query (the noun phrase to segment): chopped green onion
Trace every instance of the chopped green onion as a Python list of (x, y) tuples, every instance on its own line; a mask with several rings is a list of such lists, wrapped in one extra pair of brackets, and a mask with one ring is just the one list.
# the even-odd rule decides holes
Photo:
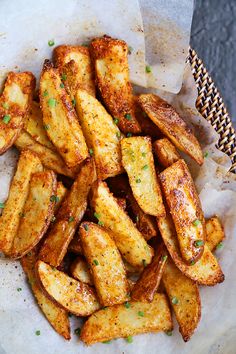
[(45, 97), (48, 96), (48, 91), (46, 89), (43, 93), (44, 98)]
[(191, 261), (190, 264), (191, 265), (193, 266), (195, 263), (194, 261)]
[(37, 330), (35, 333), (35, 335), (39, 336), (41, 334), (40, 330)]
[(131, 120), (132, 119), (131, 114), (127, 114), (129, 113), (125, 114), (124, 116), (127, 120)]
[(98, 219), (99, 220), (101, 216), (101, 215), (95, 212), (94, 213), (94, 217)]
[(9, 104), (5, 102), (2, 104), (2, 106), (4, 109), (8, 109), (9, 108)]
[(65, 87), (63, 83), (61, 83), (60, 86), (60, 88), (64, 88)]
[(145, 157), (146, 155), (145, 151), (144, 153), (143, 151), (142, 156)]
[(114, 118), (113, 120), (116, 125), (119, 123), (119, 119), (118, 118)]
[(20, 288), (17, 288), (18, 293), (19, 292), (22, 291), (22, 288), (18, 287)]
[(101, 342), (104, 344), (110, 344), (112, 342), (109, 340)]
[(74, 221), (75, 220), (73, 216), (71, 216), (71, 218), (70, 216), (68, 221), (69, 223)]
[(4, 209), (5, 205), (4, 203), (0, 203), (0, 209)]
[(48, 101), (48, 104), (50, 108), (51, 108), (55, 107), (57, 103), (56, 99), (52, 98), (51, 97)]
[(59, 202), (60, 198), (58, 196), (54, 195), (53, 194), (50, 198), (51, 203), (52, 202), (57, 202), (55, 203)]
[(147, 170), (148, 169), (148, 165), (144, 165), (142, 168), (142, 170)]
[(143, 311), (139, 311), (138, 314), (139, 315), (137, 316), (144, 317), (144, 312)]
[(121, 135), (120, 131), (116, 133), (117, 138), (120, 138), (121, 136)]
[(10, 115), (6, 115), (2, 118), (4, 119), (2, 119), (5, 124), (8, 124), (11, 118)]
[(207, 158), (209, 156), (209, 152), (205, 152), (204, 154), (204, 158)]
[(133, 50), (132, 46), (129, 46), (128, 49), (128, 54), (130, 55), (131, 54)]
[(74, 332), (76, 335), (80, 336), (81, 331), (81, 327), (80, 329), (79, 327), (75, 329)]
[(204, 241), (202, 240), (197, 240), (194, 242), (194, 246), (196, 247), (200, 247), (204, 245)]
[(66, 74), (62, 74), (61, 79), (63, 81), (65, 81), (67, 79), (67, 75)]
[(104, 223), (103, 222), (99, 220), (98, 223), (98, 225), (103, 226), (104, 226)]
[(49, 39), (48, 44), (50, 47), (55, 45), (55, 44), (54, 40), (50, 40)]
[(146, 260), (144, 258), (142, 261), (144, 267), (148, 266), (147, 265)]
[(173, 297), (171, 301), (173, 305), (174, 304), (177, 305), (179, 301), (177, 297)]
[(132, 137), (132, 133), (128, 132), (130, 133), (127, 133), (127, 137)]
[(216, 247), (217, 250), (222, 248), (224, 245), (222, 241), (221, 242), (220, 241)]
[(168, 256), (169, 255), (164, 255), (163, 257), (162, 255), (162, 260), (165, 261), (167, 260)]
[(167, 336), (172, 336), (173, 332), (171, 331), (167, 331), (165, 332)]
[(97, 266), (98, 264), (99, 266), (99, 262), (95, 259), (94, 261), (93, 259), (93, 264)]
[(90, 230), (89, 229), (88, 225), (86, 224), (83, 225), (83, 226), (86, 231)]
[(50, 126), (49, 124), (45, 124), (44, 127), (45, 130), (49, 130)]
[(147, 65), (146, 68), (146, 73), (150, 73), (152, 71), (151, 66)]
[(72, 104), (74, 108), (76, 104), (76, 100), (74, 99), (72, 99)]
[(125, 308), (127, 309), (131, 307), (131, 305), (127, 300), (124, 304)]
[(126, 340), (128, 343), (132, 343), (133, 341), (133, 337), (132, 336), (128, 336), (126, 339)]
[(198, 219), (195, 220), (191, 223), (195, 226), (199, 226), (197, 225), (201, 224), (201, 221)]
[(136, 179), (136, 183), (141, 183), (141, 179)]
[(91, 157), (92, 156), (94, 152), (93, 153), (93, 149), (89, 149), (89, 153)]

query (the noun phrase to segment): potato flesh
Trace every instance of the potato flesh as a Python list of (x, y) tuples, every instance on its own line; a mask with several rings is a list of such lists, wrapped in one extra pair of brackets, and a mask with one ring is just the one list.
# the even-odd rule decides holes
[(123, 170), (121, 162), (120, 136), (120, 132), (112, 117), (108, 114), (100, 102), (85, 91), (79, 89), (76, 94), (76, 108), (79, 120), (89, 148), (92, 149), (92, 153), (95, 161), (98, 178), (103, 179), (114, 176), (121, 173)]
[(187, 265), (182, 259), (179, 249), (177, 237), (173, 222), (169, 214), (164, 218), (160, 218), (158, 221), (158, 226), (163, 240), (169, 252), (172, 259), (181, 272), (191, 279), (199, 284), (204, 285), (213, 286), (224, 281), (224, 275), (216, 259), (209, 249), (206, 243), (204, 246), (204, 251), (201, 258), (198, 261), (198, 262), (192, 265)]
[(16, 235), (20, 222), (23, 209), (29, 190), (29, 186), (31, 175), (36, 172), (42, 171), (43, 167), (40, 161), (36, 155), (27, 150), (26, 150), (21, 153), (18, 163), (16, 171), (11, 183), (8, 198), (5, 204), (1, 218), (0, 223), (0, 250), (7, 255), (10, 251), (14, 238)]
[(159, 175), (163, 190), (165, 196), (175, 225), (181, 253), (184, 261), (188, 263), (195, 262), (201, 257), (204, 249), (204, 244), (206, 236), (205, 221), (201, 206), (201, 204), (190, 173), (184, 160), (179, 160), (166, 169)]
[[(53, 52), (54, 61), (60, 72), (65, 78), (63, 81), (67, 89), (68, 85), (71, 93), (71, 98), (73, 99), (77, 90), (79, 89), (86, 90), (90, 95), (95, 96), (94, 71), (89, 52), (89, 49), (83, 46), (76, 46), (62, 45), (55, 48)], [(73, 60), (72, 69), (70, 65)]]
[(79, 230), (84, 254), (87, 260), (93, 276), (95, 286), (101, 305), (106, 306), (111, 306), (122, 303), (128, 300), (128, 296), (129, 288), (124, 267), (121, 256), (114, 242), (107, 231), (103, 228), (91, 222), (85, 222), (80, 225)]
[(10, 252), (12, 258), (19, 258), (28, 252), (41, 240), (48, 228), (52, 218), (53, 213), (54, 203), (51, 199), (51, 196), (55, 194), (56, 190), (56, 175), (51, 171), (47, 171), (43, 172), (39, 172), (32, 175), (30, 182), (30, 186), (28, 195), (24, 206), (20, 223), (18, 230), (14, 239), (12, 248)]
[(19, 134), (24, 125), (24, 121), (27, 114), (28, 108), (31, 102), (35, 86), (35, 79), (32, 73), (28, 72), (16, 73), (10, 72), (7, 77), (3, 92), (0, 98), (0, 155), (4, 153), (8, 149), (12, 146)]
[(165, 215), (165, 210), (162, 198), (161, 191), (156, 175), (152, 150), (151, 139), (146, 137), (133, 137), (122, 139), (121, 143), (122, 159), (122, 163), (128, 175), (131, 188), (134, 196), (141, 209), (147, 214), (159, 217)]
[(151, 120), (155, 123), (163, 134), (167, 136), (176, 147), (187, 154), (195, 160), (198, 164), (202, 165), (203, 161), (203, 156), (200, 145), (196, 138), (186, 124), (174, 109), (173, 107), (159, 97), (153, 94), (143, 94), (139, 96), (138, 101), (142, 108), (147, 114)]
[(87, 206), (87, 198), (92, 184), (96, 177), (96, 173), (93, 160), (89, 158), (81, 169), (70, 191), (63, 202), (57, 214), (55, 223), (53, 224), (41, 249), (38, 258), (56, 267), (59, 266), (67, 251), (69, 244), (75, 233), (76, 229), (86, 210)]
[(42, 287), (51, 298), (55, 301), (63, 308), (67, 311), (76, 315), (77, 316), (88, 316), (99, 309), (100, 307), (92, 287), (86, 284), (84, 284), (70, 277), (64, 273), (60, 271), (41, 261), (36, 262), (36, 273)]
[(94, 285), (93, 277), (92, 276), (89, 270), (89, 266), (87, 262), (81, 257), (77, 257), (73, 262), (71, 265), (70, 270), (71, 273), (74, 278), (82, 282), (90, 285)]
[(25, 149), (30, 150), (38, 156), (42, 163), (45, 167), (52, 170), (57, 173), (65, 175), (74, 179), (76, 175), (76, 169), (72, 169), (68, 168), (62, 158), (57, 152), (52, 150), (47, 147), (42, 145), (36, 141), (35, 141), (23, 128), (15, 142), (15, 146), (21, 151)]
[(170, 331), (172, 328), (172, 324), (171, 315), (166, 297), (164, 294), (156, 293), (152, 303), (135, 302), (133, 301), (129, 302), (130, 306), (128, 309), (123, 304), (117, 305), (100, 310), (90, 317), (85, 323), (82, 329), (80, 338), (84, 342), (89, 345), (99, 342), (102, 342), (121, 337), (126, 337), (143, 333), (149, 332)]
[(40, 80), (40, 103), (42, 108), (44, 125), (49, 126), (46, 131), (48, 136), (64, 160), (68, 167), (74, 167), (81, 163), (88, 155), (88, 152), (85, 140), (80, 126), (77, 119), (76, 114), (71, 101), (65, 89), (59, 85), (62, 83), (58, 72), (50, 63), (46, 63), (42, 72)]
[(104, 225), (104, 227), (109, 229), (112, 233), (113, 240), (115, 241), (117, 247), (126, 261), (135, 267), (142, 267), (145, 261), (147, 265), (151, 262), (153, 251), (151, 247), (146, 242), (142, 235), (137, 229), (129, 217), (119, 205), (116, 200), (110, 192), (105, 182), (100, 181), (93, 185), (92, 192), (91, 206), (99, 216), (100, 220)]
[(174, 311), (177, 321), (179, 325), (179, 329), (184, 341), (188, 341), (192, 335), (198, 324), (201, 316), (201, 304), (199, 291), (198, 286), (195, 282), (184, 275), (175, 265), (171, 259), (168, 259), (163, 272), (162, 280), (164, 284), (166, 292), (169, 298), (170, 303)]
[(223, 241), (225, 237), (224, 230), (219, 218), (217, 216), (213, 216), (213, 217), (207, 220), (206, 221), (206, 226), (207, 244), (208, 248), (212, 251)]
[(21, 264), (23, 269), (27, 276), (34, 295), (41, 310), (57, 333), (61, 335), (68, 340), (70, 339), (70, 325), (68, 315), (68, 313), (57, 304), (47, 297), (42, 290), (35, 273), (35, 264), (37, 260), (37, 253), (35, 249), (34, 249), (22, 258), (21, 259)]
[(164, 167), (166, 168), (170, 166), (181, 158), (178, 152), (175, 147), (167, 138), (163, 138), (163, 139), (156, 140), (153, 145), (154, 151), (160, 164)]
[(132, 92), (132, 88), (129, 81), (128, 52), (127, 44), (123, 41), (110, 38), (110, 37), (105, 36), (102, 38), (96, 38), (91, 43), (91, 52), (95, 65), (95, 69), (96, 83), (106, 106), (111, 115), (119, 120), (118, 125), (122, 132), (126, 133), (130, 132), (136, 134), (141, 132), (139, 124), (135, 116)]

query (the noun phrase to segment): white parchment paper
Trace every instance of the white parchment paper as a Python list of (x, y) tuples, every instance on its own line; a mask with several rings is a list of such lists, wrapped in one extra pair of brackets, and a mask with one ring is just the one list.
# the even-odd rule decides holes
[[(212, 288), (201, 287), (202, 319), (194, 335), (189, 343), (184, 343), (178, 332), (176, 321), (173, 337), (169, 337), (162, 333), (135, 336), (133, 344), (129, 344), (123, 339), (114, 340), (111, 344), (97, 344), (89, 348), (79, 342), (77, 336), (73, 336), (69, 343), (55, 333), (36, 305), (19, 263), (8, 260), (0, 259), (0, 354), (56, 354), (71, 353), (92, 354), (96, 353), (133, 354), (153, 353), (168, 354), (235, 354), (236, 336), (236, 308), (235, 304), (236, 286), (236, 276), (234, 270), (234, 261), (236, 257), (236, 245), (234, 239), (236, 235), (236, 178), (227, 173), (230, 166), (230, 159), (214, 147), (218, 137), (211, 126), (198, 113), (195, 108), (197, 90), (189, 67), (185, 65), (185, 54), (178, 55), (179, 48), (187, 49), (191, 18), (192, 1), (185, 0), (155, 1), (141, 1), (142, 17), (137, 1), (92, 1), (60, 0), (46, 1), (14, 0), (10, 1), (0, 0), (0, 73), (2, 80), (8, 70), (31, 70), (38, 76), (44, 58), (52, 56), (47, 41), (54, 38), (56, 45), (67, 43), (75, 44), (105, 33), (125, 39), (134, 49), (130, 58), (131, 74), (133, 82), (142, 86), (146, 86), (145, 63), (145, 46), (142, 19), (144, 19), (144, 27), (148, 25), (148, 18), (143, 16), (150, 16), (150, 23), (157, 23), (153, 39), (149, 42), (148, 36), (145, 32), (146, 50), (149, 48), (148, 43), (155, 42), (162, 33), (158, 24), (168, 21), (174, 22), (174, 28), (182, 28), (182, 36), (175, 36), (177, 57), (171, 59), (172, 52), (164, 67), (158, 58), (154, 67), (153, 83), (148, 78), (148, 83), (157, 88), (164, 88), (170, 92), (155, 90), (158, 94), (169, 101), (194, 130), (208, 156), (201, 168), (184, 156), (190, 165), (200, 196), (206, 218), (215, 214), (220, 216), (225, 228), (226, 236), (223, 249), (216, 252), (225, 274), (225, 282)], [(10, 181), (17, 159), (17, 152), (13, 149), (0, 157), (0, 203), (6, 199)], [(156, 51), (159, 58), (166, 58), (166, 48), (158, 44)], [(71, 317), (72, 331), (81, 324), (79, 319)], [(174, 94), (181, 86), (183, 76), (182, 88), (178, 95)], [(35, 336), (35, 330), (40, 330), (41, 336)], [(147, 15), (148, 9), (153, 9), (152, 14)], [(170, 39), (172, 27), (168, 26)], [(22, 292), (16, 289), (22, 287)], [(149, 59), (151, 64), (156, 62)], [(167, 41), (168, 47), (172, 43)]]

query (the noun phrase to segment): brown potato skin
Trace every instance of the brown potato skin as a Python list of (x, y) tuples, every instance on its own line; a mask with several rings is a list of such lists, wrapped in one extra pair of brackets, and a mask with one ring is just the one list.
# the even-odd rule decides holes
[(211, 251), (214, 251), (219, 243), (223, 241), (225, 237), (224, 229), (218, 216), (214, 215), (216, 216), (211, 217), (210, 219), (206, 220), (206, 237), (207, 245)]
[[(39, 259), (44, 261), (55, 267), (59, 266), (67, 251), (69, 244), (75, 233), (76, 229), (86, 210), (87, 206), (87, 198), (92, 184), (96, 178), (96, 173), (94, 163), (92, 159), (88, 159), (82, 167), (70, 191), (63, 202), (56, 216), (56, 221), (52, 226), (39, 253)], [(69, 220), (72, 216), (73, 220)]]
[(164, 100), (157, 96), (153, 94), (143, 94), (138, 97), (138, 101), (142, 108), (148, 115), (151, 120), (156, 124), (163, 134), (167, 136), (177, 148), (184, 152), (194, 159), (199, 165), (202, 165), (204, 160), (201, 148), (199, 142), (183, 120), (174, 109), (173, 107)]
[(158, 161), (162, 166), (166, 168), (170, 166), (174, 163), (178, 161), (181, 157), (175, 147), (167, 138), (162, 138), (164, 139), (159, 139), (154, 142), (153, 145), (153, 149)]
[(57, 304), (47, 297), (42, 290), (35, 273), (35, 264), (37, 260), (37, 248), (33, 248), (28, 254), (21, 258), (20, 262), (27, 277), (33, 293), (36, 299), (38, 305), (49, 322), (56, 332), (62, 336), (67, 340), (71, 340), (70, 329), (70, 324), (68, 316), (68, 313)]
[[(31, 72), (25, 72), (19, 73), (9, 72), (4, 86), (3, 92), (0, 98), (0, 156), (12, 146), (19, 135), (22, 128), (23, 128), (25, 119), (28, 112), (29, 106), (31, 103), (36, 83), (35, 78)], [(6, 125), (3, 121), (3, 118), (5, 115), (9, 115), (11, 119)], [(20, 94), (15, 92), (14, 86), (17, 86), (20, 91)], [(4, 103), (9, 105), (8, 109), (3, 107)]]
[(134, 286), (132, 290), (131, 295), (132, 300), (144, 302), (152, 302), (161, 280), (167, 259), (167, 251), (164, 245), (165, 244), (161, 244), (158, 249), (156, 254), (154, 256), (151, 263), (146, 267), (145, 267), (138, 280)]
[[(112, 38), (108, 36), (105, 36), (100, 38), (95, 38), (91, 43), (91, 53), (95, 66), (95, 76), (96, 84), (99, 90), (103, 100), (108, 110), (113, 117), (119, 119), (118, 125), (122, 132), (126, 133), (131, 132), (129, 133), (137, 134), (141, 132), (140, 126), (135, 116), (132, 89), (129, 79), (128, 54), (128, 46), (124, 41)], [(102, 73), (100, 66), (102, 62), (106, 70), (106, 74)], [(117, 79), (116, 75), (123, 76), (123, 81)], [(126, 113), (130, 115), (130, 119), (129, 120), (125, 118)]]
[[(205, 221), (200, 202), (196, 189), (189, 170), (184, 160), (179, 160), (159, 174), (159, 176), (164, 194), (174, 222), (179, 242), (180, 249), (183, 259), (187, 263), (195, 262), (202, 257), (204, 248), (204, 244), (206, 237)], [(195, 242), (202, 241), (203, 245), (197, 246)], [(194, 225), (195, 220), (199, 220), (199, 225)]]
[(75, 236), (73, 238), (69, 245), (68, 250), (73, 253), (80, 255), (83, 255), (82, 245), (81, 244), (81, 240), (79, 234), (79, 232), (77, 232)]

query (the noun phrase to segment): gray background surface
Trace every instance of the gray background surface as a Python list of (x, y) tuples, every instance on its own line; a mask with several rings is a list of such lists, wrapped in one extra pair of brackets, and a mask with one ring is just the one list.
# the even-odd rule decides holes
[(236, 0), (195, 0), (195, 8), (192, 26), (191, 45), (197, 52), (199, 56), (203, 61), (205, 65), (221, 94), (228, 110), (234, 123), (234, 127), (236, 127), (236, 49)]

